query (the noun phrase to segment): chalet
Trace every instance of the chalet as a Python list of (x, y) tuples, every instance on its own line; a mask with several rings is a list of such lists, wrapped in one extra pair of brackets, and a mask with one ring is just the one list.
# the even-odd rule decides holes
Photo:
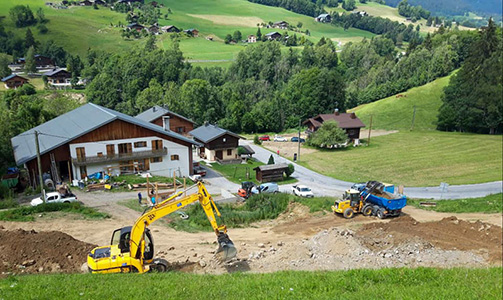
[(138, 32), (141, 32), (145, 27), (143, 25), (136, 23), (131, 23), (127, 25), (127, 29), (130, 30), (134, 30)]
[(130, 5), (132, 3), (139, 3), (144, 4), (144, 0), (120, 0), (115, 3), (129, 4)]
[(167, 109), (168, 108), (157, 106), (157, 105), (139, 114), (135, 117), (143, 121), (151, 123), (160, 126), (165, 130), (169, 130), (177, 133), (183, 135), (188, 135), (188, 133), (194, 129), (194, 122), (191, 120), (181, 115)]
[(365, 16), (369, 16), (369, 14), (367, 12), (363, 11), (356, 11), (352, 12), (353, 14), (358, 15), (362, 17)]
[(315, 21), (318, 22), (327, 23), (331, 22), (331, 15), (329, 14), (320, 14), (319, 16), (315, 18)]
[(152, 34), (156, 34), (156, 35), (160, 33), (160, 29), (159, 29), (158, 25), (154, 25), (156, 24), (152, 25), (149, 27), (148, 28), (148, 32)]
[(94, 0), (93, 3), (97, 5), (101, 5), (106, 6), (106, 2), (102, 0)]
[(7, 89), (15, 89), (22, 86), (26, 83), (28, 83), (28, 79), (25, 78), (15, 74), (12, 74), (6, 77), (1, 80), (4, 84)]
[(85, 1), (80, 1), (79, 4), (81, 6), (92, 6), (93, 4), (92, 2), (88, 0), (83, 0)]
[(265, 35), (268, 40), (277, 40), (281, 38), (283, 36), (280, 33), (276, 32), (272, 32), (265, 34)]
[(67, 88), (71, 86), (71, 80), (72, 76), (70, 72), (63, 68), (58, 68), (60, 69), (54, 69), (51, 71), (44, 73), (43, 75), (47, 77), (47, 81), (48, 85), (49, 85), (56, 88)]
[(273, 23), (272, 27), (275, 28), (284, 29), (288, 29), (289, 23), (285, 21), (280, 21)]
[(168, 25), (170, 26), (163, 26), (161, 29), (162, 31), (168, 33), (175, 32), (177, 32), (175, 33), (180, 32), (180, 28), (179, 30), (176, 26), (172, 25)]
[(223, 163), (229, 163), (240, 162), (241, 160), (238, 155), (237, 149), (240, 136), (227, 130), (223, 129), (217, 126), (206, 123), (205, 124), (189, 132), (193, 136), (195, 141), (203, 145), (198, 152), (199, 156), (210, 161), (217, 161)]
[(35, 182), (38, 177), (37, 156), (34, 132), (39, 132), (39, 137), (42, 173), (50, 172), (54, 181), (60, 179), (84, 179), (89, 174), (108, 171), (114, 175), (130, 173), (137, 171), (148, 171), (153, 175), (172, 176), (175, 171), (178, 176), (189, 176), (192, 172), (192, 146), (200, 144), (171, 131), (166, 131), (154, 124), (94, 104), (89, 103), (29, 130), (11, 139), (17, 165), (24, 165)]
[(252, 170), (256, 170), (256, 180), (259, 182), (265, 182), (282, 181), (283, 179), (283, 175), (288, 168), (288, 166), (285, 162), (281, 164), (263, 165), (257, 167)]
[(249, 35), (247, 39), (248, 44), (249, 43), (253, 43), (257, 42), (257, 37), (254, 35)]
[[(54, 63), (52, 59), (46, 56), (38, 54), (37, 53), (34, 57), (35, 63), (37, 68), (43, 68), (54, 67)], [(19, 64), (25, 64), (25, 58), (19, 58), (17, 62)]]
[(183, 31), (185, 32), (185, 33), (193, 37), (198, 37), (198, 35), (199, 31), (196, 29), (188, 29)]
[(308, 130), (311, 132), (315, 131), (326, 121), (332, 120), (337, 122), (339, 127), (345, 130), (348, 136), (352, 140), (359, 139), (360, 133), (360, 129), (366, 126), (354, 113), (340, 113), (336, 111), (331, 114), (320, 114), (312, 118), (306, 120), (302, 123), (308, 126)]

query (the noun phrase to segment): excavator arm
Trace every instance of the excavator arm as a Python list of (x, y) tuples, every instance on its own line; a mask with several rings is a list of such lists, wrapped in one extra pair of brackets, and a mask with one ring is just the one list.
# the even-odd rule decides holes
[(137, 219), (132, 228), (130, 239), (130, 249), (131, 257), (139, 259), (143, 258), (145, 247), (145, 233), (146, 229), (149, 225), (157, 220), (182, 208), (194, 202), (199, 201), (217, 237), (219, 248), (217, 251), (217, 255), (223, 262), (236, 256), (237, 251), (232, 242), (227, 235), (227, 229), (225, 225), (218, 225), (215, 215), (221, 216), (211, 196), (203, 184), (200, 181), (197, 186), (199, 192), (176, 199), (183, 194), (183, 191), (176, 194), (154, 206)]

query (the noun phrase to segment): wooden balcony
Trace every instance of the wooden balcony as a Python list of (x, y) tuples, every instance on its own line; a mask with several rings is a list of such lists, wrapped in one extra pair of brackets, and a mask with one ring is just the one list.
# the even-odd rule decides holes
[(75, 166), (80, 166), (94, 164), (100, 164), (124, 161), (143, 159), (151, 158), (156, 157), (161, 157), (167, 155), (167, 149), (166, 148), (162, 149), (156, 150), (136, 151), (131, 153), (120, 153), (111, 155), (93, 156), (88, 156), (80, 158), (72, 158), (72, 161)]

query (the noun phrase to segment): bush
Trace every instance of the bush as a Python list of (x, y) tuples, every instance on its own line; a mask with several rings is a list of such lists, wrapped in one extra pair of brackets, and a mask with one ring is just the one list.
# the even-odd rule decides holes
[(273, 155), (271, 154), (270, 156), (267, 164), (270, 165), (274, 165), (275, 163), (275, 161)]
[(8, 198), (0, 200), (0, 209), (3, 209), (17, 207), (19, 205), (16, 201), (11, 198)]
[(323, 148), (344, 143), (346, 142), (348, 138), (345, 131), (339, 127), (335, 121), (328, 121), (323, 123), (321, 127), (315, 132), (308, 137), (307, 141), (306, 141), (308, 145)]
[(0, 212), (0, 220), (7, 221), (33, 221), (34, 219), (33, 214), (37, 214), (45, 212), (53, 212), (58, 211), (81, 214), (86, 217), (94, 219), (102, 219), (111, 217), (107, 214), (99, 212), (93, 208), (87, 207), (77, 202), (71, 203), (58, 203), (42, 204), (34, 207), (30, 206), (25, 206)]
[(285, 172), (288, 179), (293, 173), (294, 173), (295, 169), (294, 165), (290, 163), (289, 165), (288, 163), (288, 168)]
[(254, 138), (253, 142), (255, 143), (253, 144), (260, 145), (262, 144), (262, 141), (260, 140), (258, 135), (255, 135)]

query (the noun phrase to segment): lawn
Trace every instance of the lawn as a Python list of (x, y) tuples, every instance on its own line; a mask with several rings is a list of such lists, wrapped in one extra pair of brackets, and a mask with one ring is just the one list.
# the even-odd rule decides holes
[(29, 222), (35, 220), (35, 215), (39, 215), (45, 213), (60, 212), (80, 215), (81, 216), (87, 219), (105, 219), (110, 217), (108, 214), (99, 212), (93, 208), (87, 207), (77, 202), (72, 203), (58, 203), (42, 204), (34, 207), (30, 206), (24, 206), (12, 209), (0, 211), (0, 220), (5, 221), (12, 221)]
[(448, 84), (451, 76), (439, 78), (425, 85), (413, 88), (405, 92), (401, 93), (402, 97), (398, 97), (394, 95), (387, 98), (351, 109), (350, 112), (355, 112), (359, 119), (369, 127), (370, 121), (370, 117), (372, 114), (372, 128), (376, 129), (399, 130), (410, 130), (412, 125), (412, 121), (414, 106), (416, 107), (416, 114), (414, 124), (414, 130), (435, 130), (438, 117), (438, 111), (442, 103), (441, 98), (444, 89)]
[(502, 151), (501, 136), (431, 131), (412, 132), (401, 132), (372, 138), (370, 146), (352, 147), (342, 150), (325, 150), (303, 155), (301, 164), (322, 174), (346, 181), (359, 182), (375, 180), (408, 186), (438, 186), (442, 181), (451, 184), (471, 184), (502, 180)]
[(427, 210), (435, 211), (439, 212), (456, 213), (501, 213), (503, 210), (503, 199), (502, 201), (503, 194), (499, 193), (500, 194), (487, 195), (489, 196), (478, 198), (463, 199), (451, 200), (441, 200), (433, 201), (437, 205), (434, 207), (429, 207), (421, 206), (420, 203), (426, 201), (424, 200), (408, 199), (407, 204), (415, 207)]
[[(212, 163), (210, 167), (221, 174), (229, 180), (235, 183), (240, 184), (244, 181), (251, 181), (256, 184), (260, 184), (256, 179), (255, 175), (255, 171), (252, 169), (265, 164), (254, 159), (250, 159), (246, 164), (233, 164), (223, 165), (216, 163)], [(298, 181), (294, 178), (286, 178), (282, 181), (276, 183), (281, 184), (288, 184), (293, 183)]]
[(449, 269), (423, 268), (407, 269), (388, 268), (377, 270), (324, 271), (315, 272), (287, 271), (264, 274), (248, 274), (239, 272), (225, 275), (200, 275), (174, 272), (166, 273), (128, 274), (64, 274), (13, 276), (0, 280), (0, 290), (4, 299), (129, 299), (141, 297), (147, 299), (301, 299), (470, 299), (500, 299), (502, 291), (502, 267), (481, 269), (467, 269), (463, 268)]

